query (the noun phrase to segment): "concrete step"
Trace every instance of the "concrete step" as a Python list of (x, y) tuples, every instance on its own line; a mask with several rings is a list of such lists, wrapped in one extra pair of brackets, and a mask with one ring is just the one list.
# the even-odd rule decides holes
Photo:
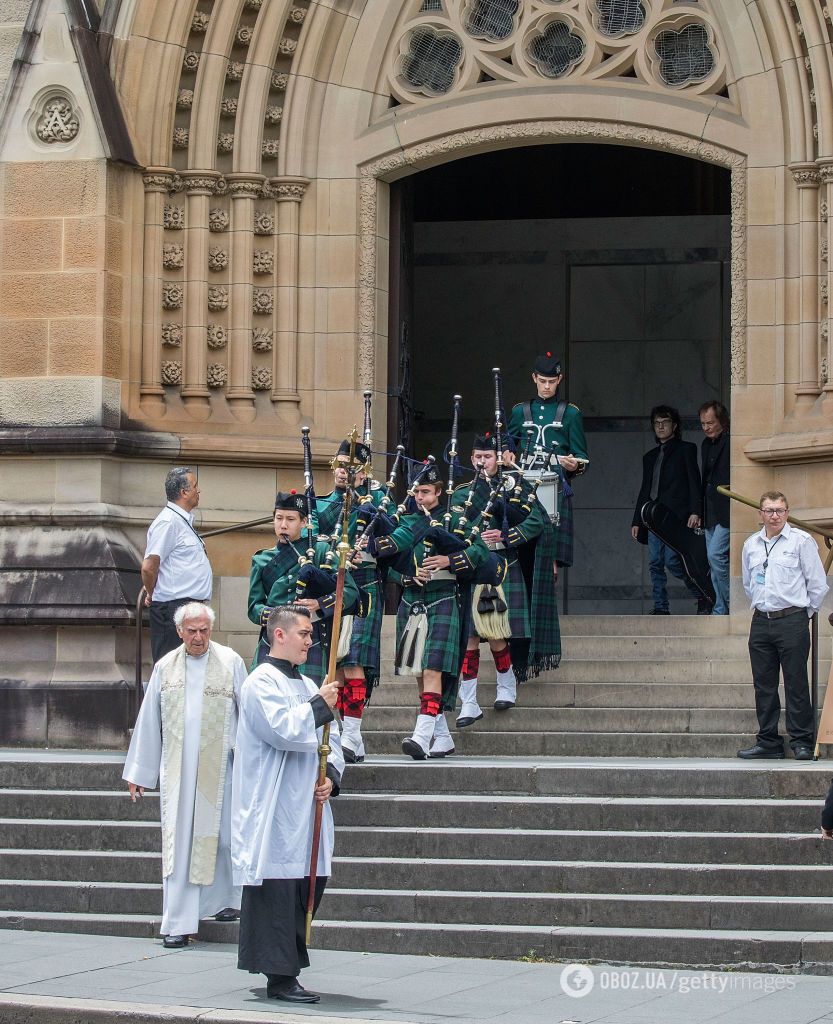
[(162, 877), (161, 852), (121, 852), (90, 850), (74, 851), (70, 850), (0, 849), (0, 878), (13, 878), (37, 881), (107, 882), (159, 884)]
[(160, 915), (162, 906), (162, 891), (161, 878), (154, 884), (129, 881), (118, 882), (60, 881), (40, 881), (4, 878), (0, 887), (0, 911), (53, 912), (84, 914), (110, 914), (117, 913), (147, 915)]
[(514, 891), (531, 894), (543, 892), (591, 892), (601, 894), (733, 895), (738, 896), (809, 897), (830, 891), (833, 884), (833, 865), (821, 866), (740, 865), (716, 863), (690, 865), (659, 862), (649, 864), (632, 862), (607, 863), (595, 861), (578, 862), (550, 860), (489, 860), (479, 859), (376, 857), (370, 865), (367, 859), (336, 856), (333, 863), (332, 883), (339, 888), (362, 889), (371, 878), (374, 886), (385, 889), (414, 890), (426, 886), (441, 890), (504, 891), (510, 878)]
[(159, 821), (159, 792), (146, 792), (144, 797), (132, 804), (126, 789), (121, 793), (106, 791), (78, 791), (11, 789), (0, 790), (0, 818), (18, 818), (83, 819), (138, 822)]
[[(375, 857), (448, 858), (515, 859), (575, 861), (634, 862), (669, 862), (692, 865), (702, 862), (827, 866), (833, 863), (833, 853), (818, 833), (768, 833), (682, 832), (598, 831), (530, 829), (502, 829), (359, 827), (339, 826), (338, 851), (342, 856), (370, 860)], [(0, 852), (0, 871), (19, 877), (26, 860), (9, 858), (8, 863), (19, 868), (6, 870), (4, 853)], [(71, 863), (60, 868), (66, 872), (74, 869)], [(45, 877), (75, 877), (67, 874)], [(141, 880), (153, 881), (153, 876)]]
[(131, 851), (136, 854), (158, 852), (161, 847), (161, 834), (159, 821), (130, 823), (101, 821), (26, 819), (0, 819), (0, 835), (7, 849), (38, 849), (53, 853), (57, 851), (69, 853), (94, 851), (109, 852)]
[[(0, 929), (11, 929), (29, 931), (64, 932), (83, 934), (153, 938), (158, 936), (161, 922), (161, 914), (137, 914), (115, 913), (110, 914), (53, 912), (0, 909)], [(198, 938), (204, 941), (227, 943), (237, 943), (238, 927), (236, 923), (222, 923), (209, 919), (199, 923)]]
[(79, 790), (101, 791), (106, 790), (126, 792), (126, 785), (121, 778), (125, 756), (124, 752), (86, 758), (81, 755), (68, 753), (60, 759), (44, 756), (42, 751), (4, 751), (0, 757), (0, 788), (30, 789)]
[(818, 800), (731, 800), (684, 798), (540, 797), (532, 801), (524, 797), (488, 796), (355, 794), (343, 793), (332, 805), (337, 826), (404, 828), (484, 828), (553, 830), (634, 831), (666, 832), (674, 830), (737, 833), (812, 832), (818, 827), (820, 808)]
[(825, 972), (833, 959), (833, 936), (828, 932), (730, 930), (601, 928), (597, 927), (557, 927), (481, 925), (474, 929), (470, 925), (428, 924), (417, 922), (341, 922), (319, 919), (315, 929), (315, 945), (320, 948), (376, 952), (395, 950), (401, 954), (515, 958), (532, 957), (550, 961), (593, 962), (647, 966), (710, 967), (730, 966), (739, 969), (771, 972), (785, 970), (811, 971), (818, 965)]
[[(716, 733), (646, 732), (642, 733), (573, 731), (534, 732), (484, 730), (475, 726), (452, 731), (457, 755), (485, 757), (510, 757), (522, 752), (524, 756), (540, 757), (632, 757), (729, 758), (735, 756), (739, 748), (748, 746), (754, 742), (754, 733)], [(373, 755), (401, 755), (401, 741), (412, 733), (413, 719), (405, 730), (383, 732), (374, 730), (372, 719), (368, 719), (368, 727), (362, 730), (367, 752)]]
[(559, 893), (477, 892), (416, 889), (408, 891), (371, 889), (363, 890), (342, 889), (334, 885), (328, 887), (322, 908), (329, 920), (365, 922), (396, 921), (454, 926), (464, 924), (480, 926), (499, 921), (511, 926), (575, 927), (618, 928), (625, 919), (633, 929), (749, 929), (767, 931), (828, 931), (833, 907), (833, 897), (766, 897), (655, 895), (615, 895), (592, 893)]
[[(753, 709), (713, 708), (699, 711), (686, 708), (653, 708), (648, 712), (642, 707), (583, 707), (541, 708), (520, 704), (510, 711), (495, 712), (484, 699), (481, 707), (485, 716), (474, 727), (477, 731), (538, 733), (543, 732), (566, 732), (589, 733), (622, 731), (630, 734), (653, 733), (735, 733), (740, 736), (755, 734), (758, 726)], [(412, 731), (418, 709), (415, 698), (411, 707), (389, 708), (375, 706), (368, 712), (364, 728), (379, 732), (397, 731), (407, 735)], [(449, 727), (454, 727), (457, 711), (448, 717)]]

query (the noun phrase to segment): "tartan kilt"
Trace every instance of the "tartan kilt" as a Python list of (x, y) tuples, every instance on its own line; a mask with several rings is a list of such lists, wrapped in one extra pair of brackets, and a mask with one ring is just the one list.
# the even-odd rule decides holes
[(562, 492), (560, 504), (560, 521), (558, 526), (553, 525), (553, 531), (555, 535), (555, 559), (558, 566), (569, 567), (573, 564), (574, 523), (572, 497), (567, 497)]
[[(313, 643), (309, 650), (306, 663), (298, 666), (301, 673), (308, 676), (320, 687), (326, 674), (328, 658), (324, 624), (320, 621), (313, 624)], [(267, 641), (265, 628), (262, 628), (255, 653), (252, 670), (264, 661), (269, 654), (270, 649)]]
[[(508, 552), (509, 557), (507, 575), (502, 584), (508, 610), (511, 637), (516, 638), (529, 637), (531, 633), (531, 628), (529, 606), (529, 598), (521, 566), (516, 553)], [(470, 620), (469, 625), (473, 631), (473, 626)], [(472, 608), (474, 596), (472, 594)]]
[(427, 609), (428, 631), (423, 655), (422, 668), (458, 676), (462, 662), (461, 638), (462, 634), (462, 619), (455, 585), (437, 586), (433, 588), (406, 587), (397, 611), (396, 630), (397, 650), (413, 606), (416, 602), (425, 603)]
[(375, 566), (368, 566), (353, 570), (353, 578), (362, 593), (363, 600), (369, 600), (369, 608), (367, 616), (354, 615), (350, 649), (342, 664), (363, 667), (368, 690), (379, 682), (381, 647), (381, 632), (384, 610), (384, 593)]

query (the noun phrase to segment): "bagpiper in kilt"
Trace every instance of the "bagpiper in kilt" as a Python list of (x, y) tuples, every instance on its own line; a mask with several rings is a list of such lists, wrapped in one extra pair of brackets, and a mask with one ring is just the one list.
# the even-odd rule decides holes
[(549, 351), (535, 360), (532, 377), (538, 393), (532, 400), (514, 405), (509, 419), (508, 432), (520, 454), (530, 449), (530, 469), (554, 448), (561, 466), (562, 488), (558, 505), (558, 520), (555, 526), (555, 561), (557, 566), (570, 567), (573, 562), (574, 538), (574, 523), (571, 481), (586, 470), (589, 458), (581, 411), (574, 405), (558, 399), (557, 390), (563, 378), (561, 361)]
[[(517, 681), (539, 674), (543, 669), (557, 667), (560, 657), (560, 634), (551, 564), (553, 548), (552, 526), (545, 510), (531, 495), (531, 486), (519, 475), (506, 477), (501, 497), (496, 497), (498, 467), (495, 436), (487, 433), (474, 438), (471, 460), (477, 472), (474, 482), (455, 489), (453, 509), (456, 532), (467, 538), (475, 528), (491, 550), (500, 552), (506, 561), (506, 576), (501, 589), (494, 593), (478, 587), (473, 595), (472, 624), (463, 663), (460, 687), (461, 708), (456, 727), (465, 728), (484, 717), (477, 698), (481, 642), (487, 639), (498, 674), (494, 710), (503, 711), (514, 708), (517, 697)], [(506, 510), (506, 529), (501, 528)]]
[[(388, 535), (373, 540), (372, 547), (380, 558), (397, 558), (391, 568), (392, 577), (403, 586), (403, 594), (397, 614), (397, 644), (396, 673), (416, 675), (420, 696), (420, 706), (413, 734), (402, 742), (403, 751), (415, 759), (446, 756), (455, 752), (444, 711), (453, 710), (456, 702), (458, 680), (467, 636), (467, 621), (470, 604), (470, 582), (478, 569), (485, 566), (493, 557), (481, 541), (467, 546), (442, 528), (430, 515), (437, 513), (443, 486), (435, 466), (429, 464), (412, 490), (418, 513), (402, 515), (396, 530)], [(451, 554), (436, 553), (444, 546)]]
[[(316, 542), (312, 554), (311, 564), (317, 567), (314, 586), (305, 583), (309, 574), (303, 570), (308, 558), (303, 551), (302, 535), (308, 519), (308, 500), (304, 495), (293, 492), (278, 492), (275, 504), (274, 527), (277, 540), (275, 547), (256, 552), (252, 559), (248, 604), (248, 618), (261, 627), (252, 667), (261, 663), (270, 654), (265, 625), (271, 609), (280, 605), (295, 603), (308, 608), (313, 616), (313, 642), (303, 671), (320, 686), (326, 674), (336, 583), (335, 574), (326, 568), (326, 557), (330, 549), (326, 542)], [(358, 606), (360, 596), (349, 572), (345, 578), (344, 611), (350, 613)]]
[[(349, 651), (339, 664), (338, 675), (341, 686), (337, 706), (342, 722), (342, 748), (346, 763), (359, 763), (365, 760), (365, 749), (361, 729), (363, 712), (380, 677), (381, 637), (384, 607), (384, 581), (376, 559), (363, 549), (357, 555), (350, 573), (360, 593), (360, 613), (354, 616)], [(344, 440), (332, 461), (335, 487), (331, 493), (317, 498), (318, 529), (321, 536), (340, 537), (344, 504), (344, 496), (348, 481), (347, 465), (350, 457), (350, 440)], [(358, 538), (366, 529), (374, 510), (378, 508), (385, 495), (361, 469), (355, 475), (354, 497), (348, 527), (348, 538), (351, 549), (355, 549)], [(357, 441), (354, 445), (355, 458), (362, 465), (369, 466), (371, 453), (367, 445)]]

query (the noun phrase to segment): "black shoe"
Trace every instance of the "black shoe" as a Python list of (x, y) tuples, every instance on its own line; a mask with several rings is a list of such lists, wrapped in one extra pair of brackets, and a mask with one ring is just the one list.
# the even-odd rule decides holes
[(474, 717), (459, 717), (455, 723), (455, 727), (459, 729), (468, 727), (483, 718), (483, 712)]
[(271, 981), (267, 984), (267, 997), (295, 1003), (316, 1003), (320, 1001), (320, 995), (310, 992), (301, 986), (297, 978), (292, 978), (275, 983)]
[(446, 757), (451, 756), (455, 754), (455, 748), (453, 745), (450, 749), (442, 751), (429, 751), (428, 757), (431, 759), (437, 759)]
[(813, 759), (813, 753), (810, 746), (800, 744), (793, 747), (794, 758), (797, 760), (807, 761)]
[(239, 911), (232, 908), (226, 908), (215, 915), (214, 916), (214, 920), (218, 922), (233, 922), (239, 920)]
[(515, 702), (511, 701), (503, 700), (496, 700), (493, 706), (495, 711), (505, 711), (511, 709), (515, 707)]
[(353, 750), (348, 747), (342, 746), (342, 753), (346, 764), (356, 764), (364, 762), (366, 756), (362, 755), (357, 755)]
[(188, 937), (183, 935), (167, 935), (163, 937), (163, 947), (169, 949), (182, 948), (188, 945)]
[(426, 759), (426, 753), (422, 747), (410, 737), (402, 741), (402, 749), (403, 753), (407, 754), (416, 760), (421, 760)]
[(699, 598), (697, 602), (696, 615), (712, 615), (713, 604), (704, 598)]
[(742, 749), (737, 752), (737, 757), (744, 759), (784, 759), (785, 755), (783, 749), (779, 748), (765, 747), (758, 743), (748, 748)]
[(664, 609), (666, 610), (655, 608), (648, 614), (653, 615), (670, 615), (670, 610)]

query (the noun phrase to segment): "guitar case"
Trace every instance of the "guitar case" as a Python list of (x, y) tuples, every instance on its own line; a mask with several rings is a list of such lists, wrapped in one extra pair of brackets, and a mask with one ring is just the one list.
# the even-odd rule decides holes
[(662, 542), (674, 550), (680, 558), (686, 576), (702, 596), (713, 606), (717, 602), (711, 578), (704, 536), (691, 529), (663, 504), (654, 500), (644, 503), (640, 511), (640, 518), (645, 527), (655, 534)]

